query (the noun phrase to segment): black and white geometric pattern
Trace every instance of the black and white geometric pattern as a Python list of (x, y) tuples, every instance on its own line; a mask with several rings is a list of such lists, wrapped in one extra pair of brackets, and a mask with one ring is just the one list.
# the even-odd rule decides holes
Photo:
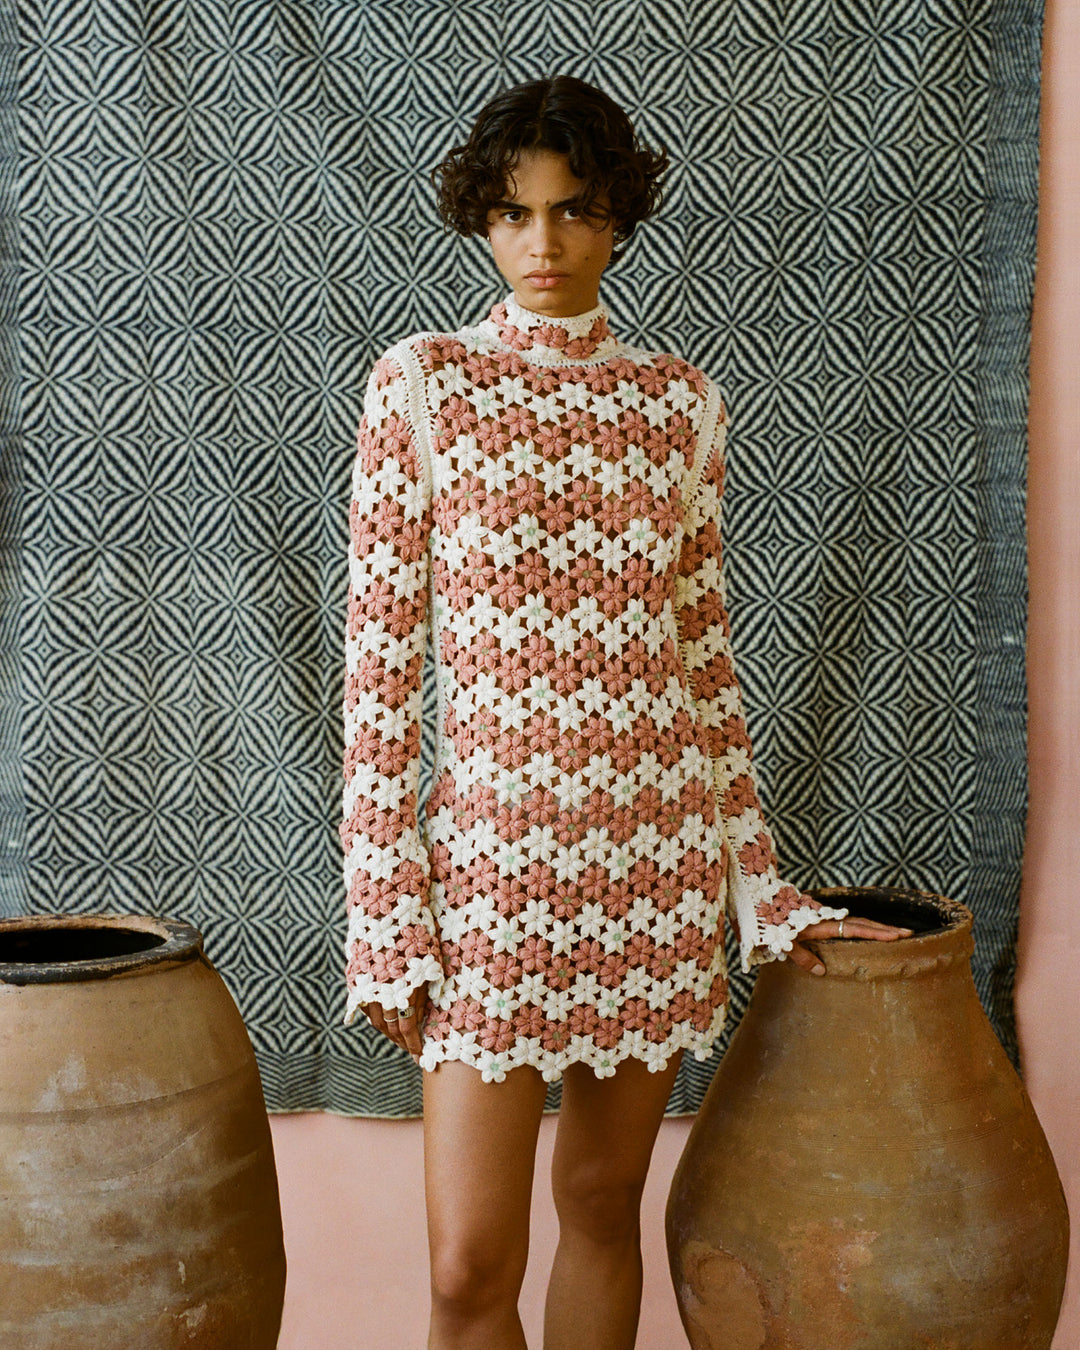
[[(883, 883), (939, 890), (976, 908), (979, 988), (1004, 1042), (1012, 1048), (1011, 981), (1024, 807), (1024, 494), (1027, 338), (1034, 256), (1039, 0), (611, 0), (200, 0), (24, 0), (0, 8), (0, 377), (2, 623), (0, 627), (0, 912), (123, 910), (170, 914), (194, 922), (249, 1023), (271, 1108), (400, 1115), (417, 1109), (416, 1071), (385, 1042), (341, 1025), (343, 916), (338, 839), (347, 479), (363, 385), (374, 357), (403, 334), (475, 320), (502, 291), (480, 243), (444, 236), (434, 221), (427, 170), (497, 87), (563, 70), (607, 88), (674, 160), (664, 209), (612, 273), (604, 293), (619, 337), (677, 351), (721, 379), (733, 417), (725, 539), (737, 652), (762, 785), (787, 877), (803, 886)], [(686, 1065), (672, 1107), (694, 1110), (710, 1066)]]

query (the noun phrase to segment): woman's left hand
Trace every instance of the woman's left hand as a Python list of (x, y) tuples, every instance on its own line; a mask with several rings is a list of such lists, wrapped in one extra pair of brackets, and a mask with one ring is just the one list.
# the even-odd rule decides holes
[(820, 956), (803, 945), (807, 940), (835, 939), (850, 939), (884, 941), (891, 941), (910, 936), (913, 930), (853, 916), (849, 916), (841, 920), (829, 919), (810, 925), (802, 930), (787, 957), (801, 968), (815, 975), (824, 975), (826, 970)]
[(377, 1003), (361, 1005), (361, 1010), (375, 1028), (389, 1038), (392, 1042), (408, 1052), (415, 1061), (419, 1060), (423, 1044), (421, 1026), (426, 1012), (428, 1000), (428, 986), (422, 985), (412, 991), (409, 997), (409, 1006), (405, 1009), (386, 1009)]

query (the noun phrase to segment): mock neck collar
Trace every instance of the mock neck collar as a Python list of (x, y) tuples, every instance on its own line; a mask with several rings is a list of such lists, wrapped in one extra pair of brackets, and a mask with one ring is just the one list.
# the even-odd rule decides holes
[(608, 326), (606, 309), (601, 303), (583, 314), (555, 318), (525, 309), (511, 295), (493, 306), (489, 318), (496, 328), (500, 342), (522, 353), (543, 361), (561, 362), (593, 359), (617, 345)]

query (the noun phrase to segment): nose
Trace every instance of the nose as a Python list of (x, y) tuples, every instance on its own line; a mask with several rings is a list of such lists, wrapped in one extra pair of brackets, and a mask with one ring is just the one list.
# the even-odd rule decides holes
[(533, 218), (530, 236), (530, 255), (538, 259), (556, 258), (561, 250), (555, 223), (543, 212), (537, 212)]

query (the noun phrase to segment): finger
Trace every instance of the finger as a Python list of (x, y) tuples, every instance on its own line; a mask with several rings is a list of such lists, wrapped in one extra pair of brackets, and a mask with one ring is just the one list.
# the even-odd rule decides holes
[(843, 920), (843, 932), (837, 936), (866, 940), (893, 941), (903, 937), (911, 936), (913, 929), (887, 924), (854, 916)]
[(361, 1006), (361, 1011), (375, 1029), (383, 1034), (387, 1034), (384, 1009), (378, 1004), (366, 1004)]
[(788, 954), (788, 958), (795, 964), (812, 975), (824, 975), (826, 971), (825, 965), (817, 954), (804, 947), (801, 942), (795, 942)]
[(415, 991), (408, 1010), (386, 1009), (380, 1004), (361, 1005), (361, 1010), (371, 1023), (373, 1027), (384, 1035), (394, 1044), (416, 1058), (422, 1051), (422, 1038), (419, 1028), (427, 1000), (427, 990)]
[(407, 1041), (408, 1030), (412, 1024), (412, 1019), (407, 1018), (405, 1010), (397, 1008), (391, 1012), (387, 1033), (389, 1037), (396, 1046), (411, 1053)]
[(416, 1058), (420, 1055), (422, 1048), (422, 1038), (420, 1030), (420, 1018), (415, 1009), (409, 1013), (403, 1014), (400, 1024), (402, 1031), (402, 1044), (407, 1051)]
[(815, 923), (801, 930), (799, 936), (799, 940), (828, 940), (839, 939), (880, 940), (889, 941), (913, 935), (911, 929), (882, 923), (849, 915), (842, 920), (828, 920)]
[(412, 1024), (413, 1039), (409, 1046), (411, 1053), (418, 1057), (422, 1051), (423, 1043), (423, 1026), (429, 1006), (429, 992), (427, 986), (422, 986), (413, 992), (411, 1000), (411, 1007), (415, 1015), (415, 1019)]
[(365, 1013), (374, 1028), (394, 1043), (404, 1048), (404, 1043), (399, 1028), (399, 1016), (396, 1010), (389, 1010), (384, 1008), (379, 1004), (370, 1004), (365, 1006)]

